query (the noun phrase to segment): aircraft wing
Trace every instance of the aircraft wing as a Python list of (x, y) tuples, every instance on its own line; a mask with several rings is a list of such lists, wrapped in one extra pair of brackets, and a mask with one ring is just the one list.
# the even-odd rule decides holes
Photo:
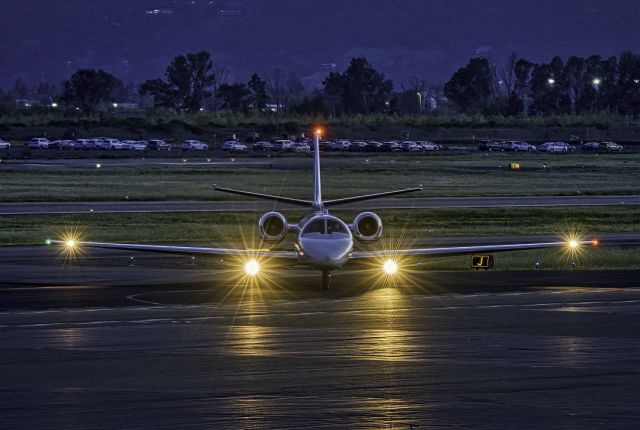
[(261, 257), (272, 259), (287, 260), (291, 262), (297, 261), (298, 257), (296, 252), (292, 251), (274, 251), (263, 249), (236, 249), (216, 248), (157, 245), (133, 244), (89, 242), (77, 242), (53, 240), (48, 243), (55, 245), (61, 245), (70, 250), (86, 248), (96, 248), (146, 252), (165, 253), (179, 255), (220, 257), (231, 256), (256, 258)]
[(357, 251), (352, 253), (351, 260), (359, 260), (381, 258), (390, 258), (407, 256), (414, 257), (425, 256), (440, 257), (482, 253), (490, 253), (510, 251), (552, 248), (575, 248), (588, 245), (597, 245), (597, 241), (561, 241), (559, 242), (525, 243), (526, 244), (502, 244), (492, 245), (470, 246), (442, 247), (395, 250), (365, 251)]

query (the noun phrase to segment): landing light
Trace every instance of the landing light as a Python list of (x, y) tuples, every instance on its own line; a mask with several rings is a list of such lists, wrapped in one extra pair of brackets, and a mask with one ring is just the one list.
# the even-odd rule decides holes
[(244, 270), (245, 268), (245, 273), (250, 276), (254, 276), (258, 274), (260, 271), (260, 264), (254, 259), (253, 259), (246, 262), (245, 265)]
[(384, 263), (383, 268), (385, 274), (389, 275), (393, 275), (398, 272), (398, 267), (396, 262), (392, 260), (388, 260)]

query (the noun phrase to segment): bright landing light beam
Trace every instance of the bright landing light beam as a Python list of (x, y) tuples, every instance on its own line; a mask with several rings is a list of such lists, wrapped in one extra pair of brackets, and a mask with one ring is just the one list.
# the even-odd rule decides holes
[(253, 259), (246, 262), (244, 267), (245, 271), (246, 274), (250, 276), (255, 276), (259, 274), (260, 270), (260, 264), (254, 259)]
[(398, 269), (397, 263), (395, 261), (391, 260), (387, 260), (384, 264), (383, 266), (383, 270), (385, 274), (389, 275), (393, 275), (397, 273)]

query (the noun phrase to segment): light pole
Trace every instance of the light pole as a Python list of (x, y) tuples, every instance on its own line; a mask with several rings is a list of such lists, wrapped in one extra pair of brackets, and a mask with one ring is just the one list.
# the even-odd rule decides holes
[(421, 92), (418, 92), (416, 93), (418, 98), (419, 112), (422, 112), (423, 108), (422, 101), (422, 96)]

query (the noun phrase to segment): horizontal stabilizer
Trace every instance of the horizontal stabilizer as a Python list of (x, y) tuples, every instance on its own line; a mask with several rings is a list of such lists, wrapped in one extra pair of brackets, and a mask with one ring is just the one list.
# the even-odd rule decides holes
[(312, 201), (286, 197), (252, 192), (248, 191), (232, 189), (228, 188), (221, 188), (214, 184), (212, 187), (214, 190), (231, 194), (239, 195), (261, 199), (275, 201), (300, 206), (308, 207), (312, 207), (313, 205)]
[(358, 196), (344, 198), (324, 201), (324, 206), (328, 207), (333, 206), (376, 199), (386, 197), (402, 194), (415, 192), (422, 191), (423, 187), (418, 187), (412, 188), (378, 193)]

